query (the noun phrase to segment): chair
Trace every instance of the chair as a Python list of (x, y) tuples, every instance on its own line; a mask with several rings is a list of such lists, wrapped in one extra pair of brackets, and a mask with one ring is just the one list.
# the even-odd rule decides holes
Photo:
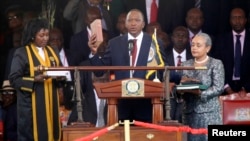
[(228, 125), (243, 125), (241, 124), (247, 125), (245, 124), (250, 125), (250, 93), (249, 93), (239, 92), (241, 93), (236, 93), (228, 95), (222, 96), (220, 96), (220, 100), (222, 108), (222, 114), (223, 124)]

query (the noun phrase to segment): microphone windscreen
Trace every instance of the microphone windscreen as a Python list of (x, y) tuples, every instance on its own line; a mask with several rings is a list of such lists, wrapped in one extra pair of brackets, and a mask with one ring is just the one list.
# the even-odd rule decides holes
[(128, 48), (130, 52), (131, 50), (132, 52), (133, 48), (134, 43), (133, 45), (134, 41), (132, 39), (128, 41)]

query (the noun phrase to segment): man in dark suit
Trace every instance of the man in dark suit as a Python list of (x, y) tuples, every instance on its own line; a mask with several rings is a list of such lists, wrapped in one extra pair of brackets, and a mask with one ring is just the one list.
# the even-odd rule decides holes
[[(156, 0), (156, 2), (158, 9), (157, 16), (157, 20), (156, 20), (161, 26), (163, 31), (167, 33), (167, 34), (171, 34), (173, 29), (177, 26), (182, 25), (183, 25), (183, 16), (181, 16), (182, 12), (179, 12), (183, 9), (177, 7), (179, 7), (179, 6), (176, 0)], [(145, 23), (146, 25), (150, 23), (150, 11), (151, 3), (153, 0), (150, 1), (146, 0), (126, 0), (125, 3), (126, 10), (128, 11), (135, 8), (138, 9), (142, 12), (145, 17)]]
[[(247, 21), (245, 13), (241, 8), (235, 8), (231, 11), (230, 16), (230, 22), (232, 29), (233, 30), (229, 32), (224, 34), (219, 37), (218, 38), (215, 45), (215, 49), (216, 57), (222, 60), (225, 68), (225, 89), (224, 94), (229, 94), (238, 92), (243, 90), (247, 92), (250, 92), (250, 73), (249, 75), (250, 69), (249, 61), (250, 59), (250, 33), (246, 28), (245, 26)], [(236, 61), (235, 56), (237, 56), (236, 54), (237, 38), (238, 34), (240, 36), (239, 41), (241, 45), (241, 56), (239, 61)], [(236, 62), (240, 62), (240, 71), (239, 77), (236, 73), (235, 74), (236, 70), (235, 64)]]
[[(104, 118), (104, 121), (107, 121), (107, 110), (106, 101), (103, 99), (99, 99), (94, 89), (93, 83), (96, 82), (108, 82), (109, 80), (109, 72), (105, 73), (100, 77), (96, 77), (93, 73), (92, 71), (81, 71), (80, 74), (80, 78), (81, 78), (80, 82), (82, 93), (82, 108), (83, 110), (82, 115), (83, 119), (85, 122), (89, 122), (97, 127), (100, 127), (105, 126), (100, 124), (100, 118)], [(103, 53), (105, 52), (107, 46), (108, 36), (106, 32), (103, 32), (103, 37), (104, 41), (103, 42), (98, 49), (98, 55), (103, 57)], [(69, 118), (68, 124), (72, 123), (77, 122), (78, 116), (77, 106), (75, 105)], [(83, 66), (89, 66), (91, 65), (89, 60), (85, 60), (78, 65)], [(101, 100), (105, 101), (103, 107), (101, 107)], [(104, 109), (103, 113), (100, 112), (100, 108)]]
[[(187, 60), (192, 58), (192, 55), (189, 49), (187, 49), (189, 45), (190, 47), (189, 40), (189, 34), (187, 28), (183, 26), (179, 26), (174, 29), (171, 39), (172, 39), (173, 46), (169, 48), (171, 49), (166, 49), (166, 63), (171, 66), (180, 66), (180, 63)], [(182, 123), (182, 111), (183, 103), (175, 97), (171, 97), (170, 102), (171, 105), (170, 116), (172, 120), (178, 120), (179, 123)]]
[[(96, 44), (96, 34), (93, 34), (90, 38), (89, 43), (88, 43), (91, 51), (90, 60), (92, 65), (103, 66), (103, 65), (110, 66), (130, 66), (130, 58), (129, 54), (128, 41), (132, 39), (136, 39), (136, 43), (133, 47), (137, 46), (137, 54), (136, 54), (134, 66), (147, 66), (149, 54), (151, 46), (152, 39), (150, 35), (142, 31), (145, 25), (145, 24), (142, 12), (137, 9), (133, 9), (127, 14), (126, 23), (126, 28), (128, 29), (128, 33), (114, 38), (109, 41), (108, 48), (103, 57), (101, 58), (96, 54), (98, 47)], [(139, 99), (135, 98), (135, 99), (126, 99), (119, 100), (118, 105), (118, 119), (121, 120), (129, 119), (130, 120), (137, 120), (147, 122), (152, 122), (152, 107), (150, 99)], [(125, 79), (130, 77), (130, 71), (114, 71), (115, 79), (118, 80)], [(133, 71), (133, 78), (140, 78), (145, 79), (147, 70), (143, 71)], [(163, 48), (162, 42), (159, 42), (160, 50), (163, 59), (165, 62), (165, 54)]]
[[(49, 39), (49, 45), (54, 48), (58, 52), (62, 66), (66, 67), (70, 66), (74, 66), (78, 65), (75, 58), (74, 54), (64, 46), (64, 40), (62, 31), (58, 28), (55, 27), (50, 30)], [(62, 87), (63, 95), (63, 103), (66, 109), (69, 110), (72, 108), (74, 103), (73, 104), (72, 99), (74, 84), (74, 72), (72, 71), (69, 73), (68, 80), (66, 80), (66, 84)], [(59, 89), (61, 89), (60, 87)]]
[[(90, 7), (86, 10), (85, 17), (85, 24), (88, 25), (84, 28), (78, 33), (73, 36), (72, 37), (70, 43), (70, 49), (73, 53), (74, 52), (77, 62), (77, 65), (83, 61), (88, 59), (89, 58), (90, 50), (88, 46), (88, 43), (89, 37), (92, 33), (91, 34), (90, 24), (96, 19), (102, 19), (101, 13), (99, 9), (96, 7)], [(109, 34), (108, 36), (110, 36)]]
[(203, 24), (204, 26), (204, 21), (203, 12), (198, 8), (192, 8), (187, 12), (186, 19), (185, 17), (186, 24), (189, 34), (189, 42), (191, 46), (192, 40), (196, 34), (203, 32), (202, 30)]
[[(95, 75), (90, 71), (81, 71), (80, 74), (81, 81), (80, 81), (82, 93), (82, 108), (83, 110), (82, 115), (84, 122), (88, 122), (97, 127), (102, 127), (103, 125), (102, 126), (98, 125), (98, 120), (99, 112), (98, 114), (99, 108), (96, 107), (98, 107), (100, 103), (98, 102), (99, 100), (94, 90), (93, 82), (107, 82), (109, 79), (108, 73), (107, 73), (100, 77), (95, 77)], [(74, 106), (72, 110), (71, 114), (68, 121), (68, 125), (73, 124), (71, 123), (77, 122), (78, 119), (78, 115), (77, 106)], [(81, 61), (80, 66), (89, 66), (91, 65), (89, 60), (86, 60), (82, 62)], [(104, 114), (103, 112), (104, 121), (107, 121), (107, 106), (104, 106)]]
[(203, 26), (202, 29), (204, 33), (208, 33), (210, 35), (215, 36), (219, 33), (222, 33), (228, 30), (230, 26), (229, 25), (227, 21), (229, 16), (230, 8), (229, 0), (200, 0), (200, 5), (197, 7), (196, 5), (196, 1), (198, 0), (183, 0), (183, 1), (179, 3), (184, 3), (182, 4), (183, 8), (182, 7), (183, 11), (185, 14), (192, 8), (199, 8), (203, 13), (204, 19), (205, 21)]

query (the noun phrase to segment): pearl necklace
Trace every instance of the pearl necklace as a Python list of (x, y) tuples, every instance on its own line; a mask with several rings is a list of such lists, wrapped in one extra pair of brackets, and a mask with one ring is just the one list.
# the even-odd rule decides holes
[(195, 63), (200, 64), (205, 63), (209, 58), (207, 55), (205, 59), (201, 61), (197, 61), (195, 57)]

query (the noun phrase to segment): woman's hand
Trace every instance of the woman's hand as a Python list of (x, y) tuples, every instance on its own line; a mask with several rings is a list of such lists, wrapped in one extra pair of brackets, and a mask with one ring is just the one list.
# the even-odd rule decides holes
[(199, 80), (192, 78), (190, 78), (186, 76), (182, 76), (180, 83), (189, 82), (201, 82)]
[(43, 82), (50, 77), (46, 76), (48, 75), (39, 74), (35, 76), (34, 79), (35, 82)]
[(200, 95), (201, 94), (201, 90), (199, 89), (189, 89), (187, 90), (179, 90), (176, 92), (180, 94), (189, 93), (197, 95)]

